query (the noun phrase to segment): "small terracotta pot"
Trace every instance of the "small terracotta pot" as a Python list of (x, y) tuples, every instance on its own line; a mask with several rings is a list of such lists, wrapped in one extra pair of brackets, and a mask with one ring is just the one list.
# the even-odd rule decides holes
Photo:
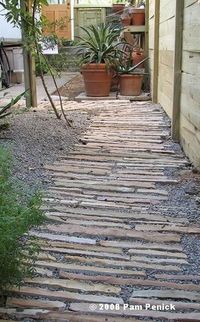
[(125, 4), (113, 4), (112, 7), (112, 11), (117, 14), (122, 14), (123, 11), (125, 7)]
[(132, 24), (133, 25), (145, 25), (145, 9), (135, 8), (136, 9), (132, 9), (131, 13), (132, 21), (131, 20)]
[(130, 26), (131, 22), (131, 16), (121, 16), (121, 22), (123, 26)]
[[(135, 65), (139, 63), (143, 60), (145, 59), (145, 55), (144, 52), (143, 52), (139, 50), (136, 50), (132, 52), (132, 59), (133, 65)], [(137, 67), (139, 68), (143, 68), (145, 67), (145, 63), (144, 62), (139, 66)]]
[(102, 97), (109, 96), (111, 84), (112, 74), (113, 73), (106, 69), (106, 65), (104, 64), (99, 64), (94, 63), (90, 64), (87, 64), (82, 66), (81, 72), (83, 76), (84, 80), (86, 94), (87, 96), (98, 97)]
[(143, 75), (135, 74), (122, 74), (124, 75), (120, 75), (120, 95), (127, 96), (138, 96), (141, 94), (141, 90), (143, 79)]
[(121, 17), (121, 22), (123, 26), (129, 26), (131, 23), (131, 18), (132, 20), (131, 16), (124, 16), (126, 17)]

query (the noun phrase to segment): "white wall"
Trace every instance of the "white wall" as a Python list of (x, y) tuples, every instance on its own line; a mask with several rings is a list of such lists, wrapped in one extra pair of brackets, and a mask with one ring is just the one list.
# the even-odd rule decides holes
[(1, 11), (1, 7), (0, 5), (0, 10), (1, 12), (0, 17), (0, 40), (15, 39), (21, 39), (21, 30), (20, 32), (19, 28), (13, 27), (12, 24), (8, 23), (3, 15), (4, 11)]

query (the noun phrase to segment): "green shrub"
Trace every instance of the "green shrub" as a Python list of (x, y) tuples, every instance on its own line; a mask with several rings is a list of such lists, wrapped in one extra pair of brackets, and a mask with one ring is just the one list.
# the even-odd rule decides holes
[(35, 62), (35, 70), (36, 76), (40, 76), (42, 74), (47, 74), (49, 71), (49, 69), (45, 61), (43, 60), (45, 59), (40, 59), (40, 61), (36, 55)]
[(10, 109), (11, 109), (11, 107), (17, 103), (22, 97), (26, 95), (28, 91), (24, 91), (24, 92), (20, 94), (14, 98), (12, 98), (10, 102), (3, 106), (0, 106), (0, 119), (2, 119), (11, 114), (12, 113)]
[(34, 243), (34, 240), (30, 238), (28, 233), (29, 229), (40, 224), (44, 221), (44, 216), (40, 209), (41, 201), (40, 197), (36, 195), (30, 198), (24, 195), (16, 184), (11, 179), (11, 157), (7, 150), (0, 147), (0, 295), (4, 295), (6, 290), (13, 286), (20, 286), (23, 280), (27, 276), (32, 276), (34, 269), (33, 267), (34, 261), (37, 255), (38, 249)]
[(64, 71), (68, 72), (79, 71), (80, 63), (80, 59), (77, 55), (75, 49), (73, 51), (73, 47), (72, 47), (70, 52), (70, 49), (62, 48), (59, 49), (59, 54), (55, 55), (48, 55), (47, 58), (49, 63), (55, 71), (59, 72), (57, 73)]

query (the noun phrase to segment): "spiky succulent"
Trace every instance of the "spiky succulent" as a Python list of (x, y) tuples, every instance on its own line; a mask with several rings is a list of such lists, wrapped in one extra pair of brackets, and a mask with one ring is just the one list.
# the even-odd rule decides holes
[(78, 49), (77, 53), (82, 56), (81, 63), (85, 64), (94, 63), (105, 63), (109, 65), (115, 64), (116, 61), (119, 57), (121, 53), (119, 46), (119, 41), (120, 29), (114, 29), (112, 25), (102, 24), (97, 26), (92, 25), (86, 28), (82, 27), (80, 28), (84, 31), (85, 35), (84, 37), (79, 37), (80, 40), (78, 44), (79, 49)]

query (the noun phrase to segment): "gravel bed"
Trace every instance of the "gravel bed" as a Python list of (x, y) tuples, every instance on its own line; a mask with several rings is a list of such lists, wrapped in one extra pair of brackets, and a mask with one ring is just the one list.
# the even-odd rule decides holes
[(23, 112), (23, 109), (20, 113), (14, 114), (8, 119), (9, 125), (8, 129), (0, 131), (0, 144), (10, 149), (13, 156), (13, 173), (15, 177), (24, 182), (27, 187), (25, 188), (31, 193), (37, 190), (45, 189), (51, 181), (50, 175), (44, 171), (43, 166), (47, 164), (52, 164), (59, 156), (67, 154), (79, 140), (79, 136), (87, 127), (90, 123), (91, 114), (81, 113), (77, 111), (67, 113), (67, 118), (72, 121), (73, 127), (69, 127), (64, 119), (58, 120), (53, 113), (43, 109), (37, 109), (26, 112)]

